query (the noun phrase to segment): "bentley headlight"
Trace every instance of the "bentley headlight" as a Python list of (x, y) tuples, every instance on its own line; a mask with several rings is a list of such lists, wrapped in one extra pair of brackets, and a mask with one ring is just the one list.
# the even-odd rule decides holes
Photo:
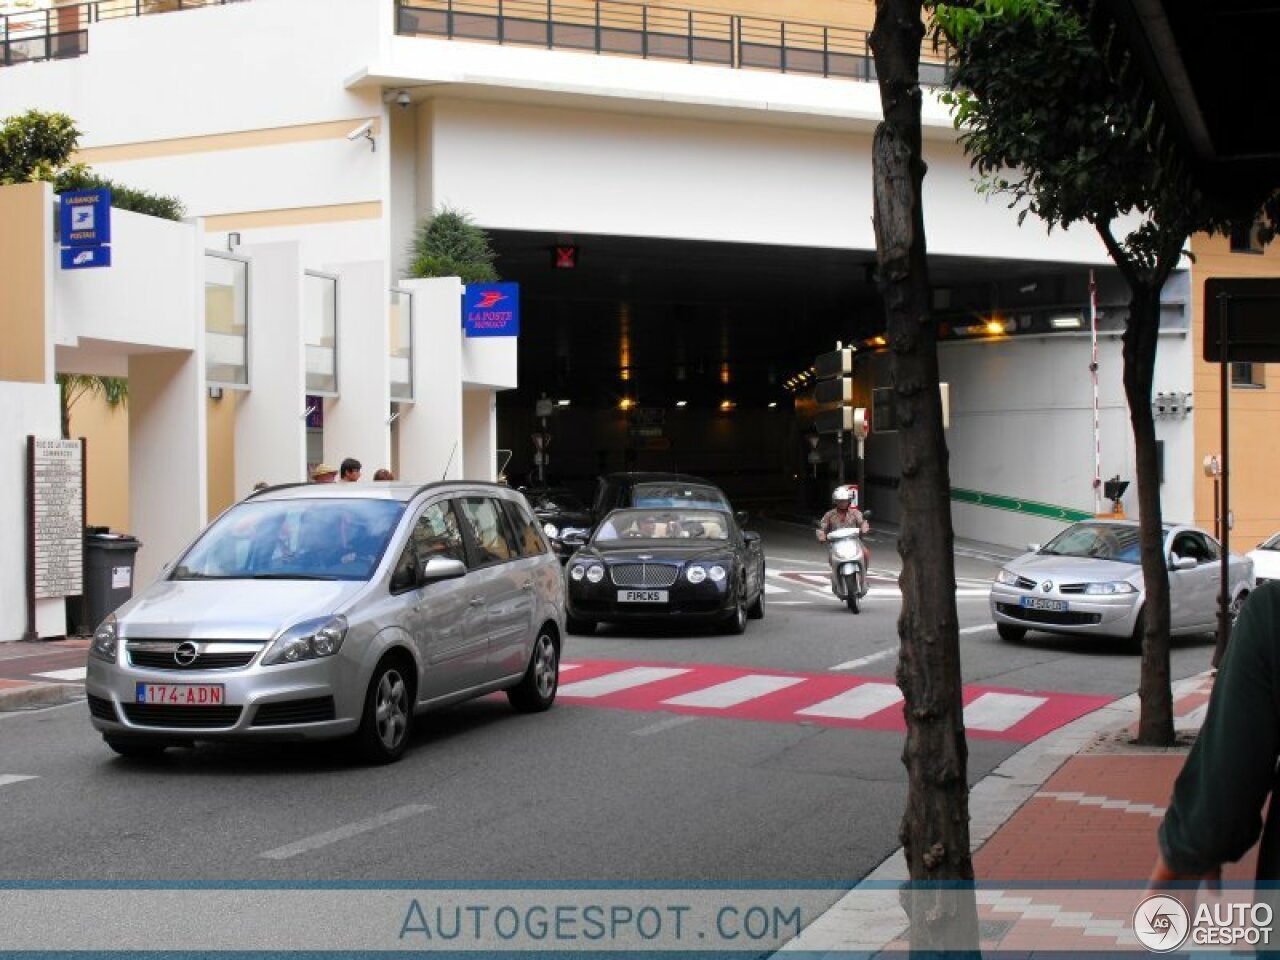
[(91, 655), (103, 660), (114, 663), (117, 659), (118, 641), (118, 631), (117, 622), (114, 614), (110, 614), (95, 631), (90, 649)]
[(1136, 588), (1131, 584), (1125, 581), (1116, 581), (1112, 582), (1101, 582), (1089, 583), (1086, 587), (1084, 592), (1088, 595), (1118, 595), (1133, 594), (1137, 592)]
[(599, 583), (603, 579), (605, 571), (603, 566), (599, 564), (592, 564), (587, 568), (586, 577), (589, 582), (593, 583)]
[(348, 625), (346, 619), (341, 615), (302, 622), (289, 629), (273, 643), (262, 660), (262, 665), (271, 665), (296, 662), (330, 656), (337, 653), (345, 637)]
[(570, 568), (569, 575), (572, 580), (577, 581), (581, 581), (586, 573), (586, 567), (580, 564), (575, 564)]
[(998, 583), (1012, 586), (1017, 585), (1018, 580), (1020, 579), (1018, 575), (1012, 572), (1007, 569), (1001, 568), (995, 576), (995, 581)]
[(718, 564), (709, 567), (707, 572), (712, 581), (719, 583), (725, 579), (726, 575), (726, 569), (722, 566)]
[(707, 577), (707, 572), (705, 568), (699, 565), (692, 565), (686, 571), (686, 578), (690, 583), (695, 584), (704, 582)]

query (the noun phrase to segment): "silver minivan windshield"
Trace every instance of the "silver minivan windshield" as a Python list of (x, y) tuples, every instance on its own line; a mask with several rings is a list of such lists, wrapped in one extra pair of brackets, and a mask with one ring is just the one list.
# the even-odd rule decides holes
[(171, 580), (245, 579), (330, 580), (367, 580), (372, 574), (406, 506), (398, 500), (370, 499), (309, 499), (249, 500), (231, 508), (208, 529), (169, 574)]

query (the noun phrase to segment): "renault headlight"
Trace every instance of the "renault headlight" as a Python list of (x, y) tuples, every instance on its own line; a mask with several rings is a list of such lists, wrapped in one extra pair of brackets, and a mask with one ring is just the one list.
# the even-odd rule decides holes
[(1131, 584), (1125, 581), (1116, 581), (1112, 582), (1101, 582), (1089, 583), (1086, 587), (1084, 592), (1088, 595), (1118, 595), (1133, 594), (1137, 592), (1136, 588)]
[(114, 614), (110, 614), (95, 631), (90, 648), (90, 654), (100, 659), (113, 663), (117, 660), (118, 644), (118, 626)]
[(1001, 568), (995, 576), (995, 581), (998, 583), (1011, 586), (1016, 586), (1020, 577), (1007, 569)]
[(295, 625), (278, 638), (271, 646), (262, 660), (262, 665), (271, 665), (297, 662), (331, 656), (338, 652), (346, 635), (348, 625), (344, 616), (334, 616), (311, 620)]
[(686, 578), (690, 583), (695, 584), (701, 583), (705, 581), (707, 577), (707, 572), (705, 568), (699, 565), (692, 565), (686, 571)]

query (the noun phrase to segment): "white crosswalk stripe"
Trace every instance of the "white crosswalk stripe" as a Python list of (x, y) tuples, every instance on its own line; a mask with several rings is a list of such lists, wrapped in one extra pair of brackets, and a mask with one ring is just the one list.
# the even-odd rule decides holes
[(0, 787), (29, 780), (38, 779), (38, 777), (33, 775), (0, 774)]
[(59, 681), (80, 681), (84, 680), (87, 674), (87, 667), (78, 667), (75, 668), (37, 673), (33, 674), (33, 676)]
[(864, 719), (873, 714), (899, 703), (903, 699), (901, 691), (893, 684), (877, 683), (872, 682), (862, 684), (836, 696), (797, 711), (797, 715), (849, 719)]
[(691, 672), (686, 668), (635, 667), (560, 686), (558, 693), (562, 696), (585, 698), (595, 698), (677, 676)]
[(744, 703), (803, 682), (803, 678), (771, 675), (748, 675), (665, 700), (664, 704), (675, 706), (714, 708), (725, 708)]
[(966, 728), (997, 732), (1006, 730), (1022, 720), (1047, 701), (1046, 697), (1001, 693), (984, 693), (964, 708), (964, 721)]

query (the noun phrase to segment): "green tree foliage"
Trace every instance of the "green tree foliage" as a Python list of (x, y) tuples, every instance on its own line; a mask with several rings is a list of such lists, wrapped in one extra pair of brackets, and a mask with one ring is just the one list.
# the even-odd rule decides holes
[(128, 378), (119, 377), (78, 374), (58, 374), (56, 378), (60, 391), (61, 430), (63, 439), (70, 439), (70, 420), (72, 409), (79, 400), (86, 396), (96, 396), (104, 400), (109, 409), (116, 409), (126, 405), (128, 396)]
[(935, 28), (954, 50), (954, 70), (946, 96), (983, 192), (1008, 197), (1020, 220), (1033, 213), (1052, 228), (1087, 222), (1096, 229), (1131, 292), (1123, 344), (1125, 391), (1134, 433), (1146, 601), (1138, 740), (1148, 744), (1172, 744), (1173, 730), (1169, 662), (1169, 603), (1167, 561), (1164, 556), (1154, 422), (1150, 407), (1160, 316), (1160, 292), (1170, 272), (1177, 266), (1190, 233), (1224, 232), (1263, 215), (1268, 235), (1280, 209), (1275, 192), (1264, 192), (1228, 210), (1198, 191), (1175, 152), (1162, 146), (1152, 108), (1119, 83), (1075, 12), (1053, 0), (973, 0), (933, 5)]
[(495, 254), (490, 246), (488, 236), (484, 230), (473, 224), (467, 214), (445, 207), (419, 225), (415, 234), (412, 250), (411, 276), (419, 278), (458, 276), (465, 283), (491, 282), (499, 279), (493, 265)]
[(0, 128), (0, 185), (40, 181), (52, 182), (56, 192), (107, 187), (112, 190), (112, 207), (171, 220), (181, 220), (186, 210), (177, 198), (155, 194), (116, 183), (95, 173), (86, 165), (70, 162), (81, 135), (71, 117), (61, 113), (30, 110), (22, 114), (6, 118)]

